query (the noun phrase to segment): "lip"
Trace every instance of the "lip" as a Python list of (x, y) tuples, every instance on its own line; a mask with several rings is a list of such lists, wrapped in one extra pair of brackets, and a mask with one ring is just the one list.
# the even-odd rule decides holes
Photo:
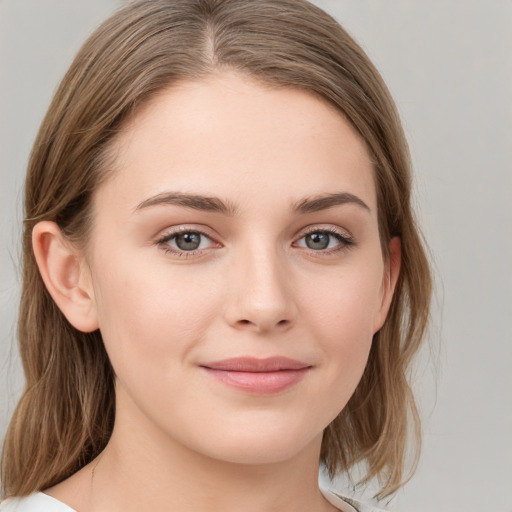
[(285, 357), (271, 357), (262, 359), (251, 357), (239, 357), (200, 364), (201, 368), (213, 378), (227, 385), (249, 393), (262, 394), (271, 394), (280, 392), (297, 384), (308, 372), (313, 366), (303, 362)]

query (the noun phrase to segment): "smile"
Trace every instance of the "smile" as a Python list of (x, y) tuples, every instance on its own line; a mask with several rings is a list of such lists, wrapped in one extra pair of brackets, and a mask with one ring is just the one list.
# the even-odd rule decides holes
[(263, 359), (248, 357), (242, 357), (202, 364), (200, 366), (205, 372), (220, 382), (243, 391), (256, 394), (271, 394), (280, 392), (298, 383), (313, 366), (299, 361), (283, 357), (275, 357)]

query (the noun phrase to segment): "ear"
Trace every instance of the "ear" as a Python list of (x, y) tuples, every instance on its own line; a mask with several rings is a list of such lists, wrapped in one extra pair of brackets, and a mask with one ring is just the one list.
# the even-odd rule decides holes
[(397, 236), (391, 239), (389, 246), (389, 256), (385, 264), (384, 274), (382, 284), (382, 290), (380, 308), (375, 319), (374, 334), (383, 326), (389, 310), (398, 278), (400, 273), (401, 263), (401, 241)]
[(40, 221), (34, 228), (32, 234), (32, 244), (36, 262), (45, 285), (56, 304), (67, 319), (75, 328), (83, 332), (90, 332), (99, 329), (89, 271), (77, 248), (68, 240), (64, 236), (56, 223), (48, 221)]

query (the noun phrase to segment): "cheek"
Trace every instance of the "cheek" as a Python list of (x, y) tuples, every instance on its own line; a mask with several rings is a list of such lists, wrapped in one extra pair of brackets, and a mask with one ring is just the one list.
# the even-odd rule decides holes
[(332, 380), (346, 379), (355, 387), (365, 367), (373, 337), (375, 320), (379, 313), (382, 300), (382, 266), (377, 259), (371, 264), (354, 267), (330, 276), (323, 283), (318, 281), (314, 293), (309, 293), (310, 300), (302, 304), (302, 314), (306, 322), (313, 330), (312, 335), (317, 340), (329, 363)]
[(122, 367), (129, 368), (136, 365), (141, 375), (146, 366), (150, 374), (160, 367), (163, 372), (182, 361), (193, 348), (203, 337), (210, 323), (215, 316), (213, 309), (212, 290), (204, 289), (200, 276), (181, 271), (170, 272), (169, 266), (148, 265), (142, 260), (138, 262), (134, 259), (126, 262), (117, 257), (115, 265), (103, 265), (97, 274), (95, 293), (100, 329), (108, 353), (115, 371), (119, 374)]
[[(315, 319), (316, 324), (334, 336), (339, 336), (343, 339), (351, 339), (355, 338), (364, 339), (372, 337), (375, 319), (378, 315), (382, 301), (382, 270), (383, 266), (377, 261), (367, 265), (363, 264), (334, 272), (327, 276), (320, 282), (317, 277), (314, 289), (305, 282), (303, 286), (304, 290), (300, 295), (309, 299), (303, 304), (304, 314), (311, 312)], [(309, 292), (304, 291), (309, 287)]]

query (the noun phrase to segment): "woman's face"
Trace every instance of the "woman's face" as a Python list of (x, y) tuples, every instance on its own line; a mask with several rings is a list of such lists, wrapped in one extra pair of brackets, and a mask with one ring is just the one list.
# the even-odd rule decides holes
[(92, 299), (104, 341), (116, 375), (117, 425), (129, 425), (132, 432), (148, 432), (178, 447), (225, 461), (256, 463), (286, 460), (315, 443), (319, 447), (322, 431), (348, 402), (362, 374), (374, 334), (383, 323), (392, 293), (379, 239), (376, 198), (371, 160), (360, 138), (337, 111), (311, 94), (294, 89), (268, 87), (234, 73), (220, 73), (203, 81), (182, 83), (159, 94), (130, 122), (118, 140), (116, 170), (95, 195), (93, 231), (87, 256)]

